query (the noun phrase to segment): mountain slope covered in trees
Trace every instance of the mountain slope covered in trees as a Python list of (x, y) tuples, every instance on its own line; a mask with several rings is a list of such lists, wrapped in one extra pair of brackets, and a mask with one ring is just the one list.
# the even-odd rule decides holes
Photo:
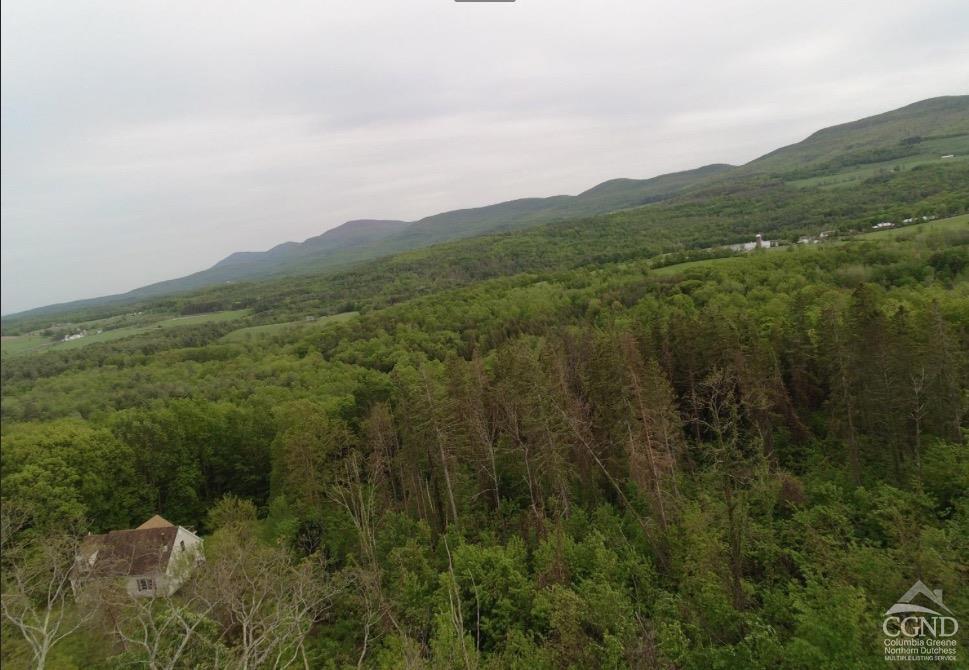
[[(3, 355), (0, 464), (3, 618), (0, 657), (5, 668), (57, 668), (177, 667), (446, 668), (799, 669), (884, 667), (884, 613), (917, 579), (942, 592), (953, 613), (969, 611), (969, 440), (969, 163), (948, 160), (874, 172), (831, 188), (767, 173), (725, 176), (649, 206), (455, 240), (328, 273), (217, 287), (137, 302), (138, 312), (77, 311), (71, 328), (131, 328), (130, 334), (77, 347)], [(107, 580), (81, 580), (75, 596), (67, 583), (83, 533), (133, 527), (155, 513), (204, 535), (206, 560), (174, 598), (131, 600)], [(722, 246), (758, 233), (788, 244), (741, 255)], [(62, 332), (44, 315), (12, 322), (14, 327)], [(873, 222), (917, 220), (873, 234)]]
[(563, 195), (540, 198), (528, 198), (433, 215), (414, 222), (367, 220), (351, 221), (301, 243), (286, 242), (264, 252), (237, 252), (206, 270), (181, 278), (163, 281), (122, 294), (44, 307), (24, 312), (27, 316), (62, 313), (87, 307), (116, 304), (126, 304), (152, 297), (176, 293), (224, 283), (313, 273), (346, 267), (401, 251), (500, 230), (516, 229), (552, 221), (602, 213), (662, 200), (731, 168), (727, 165), (717, 164), (647, 179), (617, 179), (606, 182), (575, 196)]
[[(917, 577), (944, 591), (950, 608), (963, 610), (969, 479), (964, 396), (969, 345), (969, 221), (937, 232), (779, 250), (652, 269), (648, 258), (492, 279), (403, 301), (345, 322), (229, 340), (225, 323), (77, 349), (56, 369), (17, 364), (4, 366), (3, 508), (28, 510), (31, 521), (10, 546), (62, 546), (57, 535), (81, 522), (94, 531), (128, 527), (154, 513), (201, 529), (208, 537), (209, 562), (174, 601), (157, 601), (149, 616), (170, 617), (173, 604), (203, 622), (184, 648), (185, 631), (173, 626), (149, 629), (164, 649), (206, 663), (247, 653), (232, 625), (231, 591), (218, 591), (219, 574), (272, 570), (277, 584), (264, 595), (276, 607), (302, 570), (327, 588), (294, 630), (280, 629), (278, 641), (312, 666), (415, 667), (592, 667), (669, 668), (814, 668), (834, 650), (852, 667), (880, 667), (880, 615)], [(143, 616), (128, 605), (54, 649), (52, 666), (108, 667), (110, 662), (143, 662), (143, 653), (115, 641), (138, 633)], [(30, 651), (8, 630), (2, 654), (8, 668), (29, 663)], [(116, 602), (103, 595), (87, 608)]]
[(937, 158), (941, 155), (958, 152), (965, 153), (966, 139), (969, 135), (969, 95), (932, 98), (881, 114), (819, 130), (801, 142), (774, 151), (747, 164), (741, 171), (778, 174), (813, 171), (821, 172), (847, 166), (882, 162), (896, 158), (922, 156)]
[(458, 240), (379, 259), (342, 271), (226, 285), (183, 294), (146, 298), (130, 304), (97, 306), (67, 313), (26, 314), (4, 320), (4, 333), (10, 336), (59, 323), (83, 322), (136, 312), (189, 314), (224, 309), (251, 309), (256, 323), (277, 322), (369, 308), (392, 303), (427, 292), (491, 277), (523, 272), (570, 268), (586, 264), (670, 254), (711, 253), (711, 247), (750, 240), (758, 231), (768, 238), (792, 242), (800, 236), (828, 230), (849, 234), (886, 219), (899, 221), (916, 216), (943, 216), (964, 211), (969, 201), (969, 162), (952, 161), (877, 174), (850, 188), (801, 188), (770, 177), (752, 176), (715, 184), (664, 203), (603, 215), (535, 226), (527, 229)]
[(880, 171), (900, 170), (940, 161), (942, 155), (953, 154), (953, 162), (963, 162), (969, 154), (969, 96), (950, 96), (926, 100), (889, 112), (818, 131), (802, 142), (776, 150), (739, 168), (720, 163), (646, 179), (611, 179), (578, 195), (520, 199), (488, 206), (444, 212), (414, 222), (355, 220), (300, 243), (288, 242), (264, 252), (236, 252), (207, 270), (133, 290), (129, 293), (44, 307), (22, 313), (26, 316), (53, 315), (108, 305), (128, 305), (152, 298), (233, 282), (261, 280), (339, 270), (403, 251), (421, 248), (447, 241), (567, 220), (574, 220), (706, 192), (709, 188), (758, 175), (788, 181), (828, 177), (829, 182), (867, 178)]

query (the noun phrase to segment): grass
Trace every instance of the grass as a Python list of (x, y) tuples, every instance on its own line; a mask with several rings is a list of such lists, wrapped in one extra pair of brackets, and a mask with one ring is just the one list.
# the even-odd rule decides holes
[(791, 181), (789, 184), (796, 187), (807, 187), (836, 188), (851, 185), (881, 173), (895, 170), (904, 171), (910, 170), (918, 166), (959, 161), (969, 161), (969, 155), (958, 155), (950, 159), (942, 159), (937, 156), (933, 157), (919, 155), (877, 163), (854, 166), (833, 174)]
[(686, 270), (718, 264), (728, 261), (736, 261), (750, 258), (750, 254), (743, 254), (743, 255), (704, 259), (686, 262), (673, 265), (669, 265), (652, 270), (652, 274), (662, 276), (666, 276), (678, 274)]
[(969, 230), (969, 214), (915, 224), (906, 225), (896, 228), (892, 228), (874, 231), (855, 236), (855, 239), (897, 239), (903, 237), (924, 235), (926, 234), (959, 230)]
[[(30, 333), (25, 335), (2, 337), (2, 355), (7, 356), (15, 356), (48, 351), (56, 351), (73, 349), (95, 343), (112, 341), (157, 330), (196, 325), (204, 323), (221, 322), (242, 318), (248, 314), (248, 310), (229, 310), (218, 312), (185, 316), (173, 316), (150, 323), (146, 323), (107, 330), (100, 333), (94, 333), (75, 340), (52, 342), (49, 338), (38, 333)], [(100, 325), (97, 321), (71, 324), (76, 330), (95, 329)]]
[[(853, 184), (881, 173), (895, 170), (906, 171), (918, 166), (959, 161), (969, 161), (969, 135), (928, 140), (919, 145), (919, 154), (875, 163), (861, 164), (847, 167), (836, 173), (789, 181), (791, 185), (798, 187), (808, 187), (835, 188)], [(954, 154), (953, 158), (942, 159), (941, 155)]]
[(253, 338), (278, 334), (285, 331), (299, 329), (311, 326), (313, 327), (347, 320), (358, 315), (358, 312), (346, 312), (338, 314), (316, 318), (287, 322), (266, 324), (242, 328), (233, 331), (220, 338), (225, 342), (234, 342), (245, 341)]
[(155, 327), (167, 328), (184, 326), (185, 325), (196, 325), (201, 323), (220, 322), (237, 319), (247, 315), (250, 310), (229, 310), (225, 311), (194, 315), (175, 317), (158, 322)]
[(27, 334), (16, 336), (3, 336), (0, 342), (0, 349), (3, 355), (18, 355), (25, 354), (50, 345), (51, 341), (46, 337), (36, 334)]

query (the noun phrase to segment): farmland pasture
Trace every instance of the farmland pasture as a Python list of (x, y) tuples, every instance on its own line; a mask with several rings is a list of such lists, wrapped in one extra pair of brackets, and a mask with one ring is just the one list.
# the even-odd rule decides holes
[(960, 230), (969, 231), (969, 214), (944, 219), (940, 219), (921, 223), (874, 231), (858, 235), (857, 238), (864, 239), (897, 239), (902, 237), (915, 236)]
[(347, 320), (358, 315), (358, 312), (346, 312), (317, 318), (313, 317), (300, 320), (277, 323), (264, 324), (246, 327), (234, 330), (222, 337), (222, 341), (229, 342), (246, 341), (258, 337), (268, 336), (310, 327), (317, 327)]
[[(54, 341), (49, 337), (37, 332), (14, 336), (5, 336), (2, 341), (2, 355), (7, 356), (16, 356), (49, 351), (57, 351), (74, 349), (96, 343), (102, 343), (151, 332), (157, 330), (228, 321), (242, 318), (249, 314), (249, 310), (228, 310), (203, 314), (163, 316), (157, 320), (149, 320), (134, 325), (102, 330), (77, 339), (65, 341)], [(84, 330), (99, 330), (103, 322), (94, 321), (68, 325), (66, 329), (78, 332)]]

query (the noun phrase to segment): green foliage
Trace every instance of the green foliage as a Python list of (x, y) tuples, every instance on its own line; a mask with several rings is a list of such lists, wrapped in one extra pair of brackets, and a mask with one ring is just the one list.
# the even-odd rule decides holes
[[(36, 535), (82, 517), (94, 531), (131, 527), (154, 513), (210, 532), (206, 551), (213, 564), (230, 555), (278, 561), (290, 570), (325, 558), (328, 583), (338, 584), (331, 607), (315, 615), (305, 649), (310, 667), (439, 668), (766, 668), (871, 667), (880, 662), (879, 616), (917, 577), (944, 591), (952, 611), (969, 611), (965, 589), (969, 528), (966, 390), (969, 385), (969, 238), (966, 220), (742, 255), (697, 250), (759, 232), (784, 234), (868, 228), (870, 217), (966, 208), (968, 179), (964, 166), (918, 168), (836, 194), (758, 177), (713, 183), (672, 201), (602, 217), (441, 245), (338, 274), (173, 298), (168, 310), (246, 300), (255, 317), (169, 329), (70, 350), (4, 360), (2, 495), (33, 511)], [(102, 667), (118, 652), (108, 632), (91, 630), (64, 641), (65, 667)], [(351, 318), (228, 338), (229, 331), (348, 310), (361, 311)], [(213, 652), (206, 633), (192, 653), (202, 668)], [(237, 632), (221, 630), (230, 653), (236, 653)], [(4, 645), (5, 662), (17, 663), (17, 645)], [(99, 655), (89, 640), (106, 639)]]

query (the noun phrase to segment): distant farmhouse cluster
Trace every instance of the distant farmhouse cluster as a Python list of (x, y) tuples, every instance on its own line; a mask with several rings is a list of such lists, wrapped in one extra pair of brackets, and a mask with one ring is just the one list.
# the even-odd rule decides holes
[(95, 331), (91, 331), (83, 330), (65, 335), (61, 341), (65, 342), (80, 339), (89, 335), (96, 334), (101, 334), (103, 331), (103, 329), (98, 329)]
[(798, 240), (797, 244), (818, 244), (835, 235), (837, 231), (831, 230), (822, 231), (816, 236), (801, 236)]
[[(748, 252), (761, 249), (783, 246), (785, 243), (773, 240), (765, 240), (761, 233), (757, 233), (753, 241), (727, 245), (730, 250), (742, 252)], [(875, 230), (891, 229), (899, 226), (935, 220), (937, 217), (933, 215), (925, 215), (918, 217), (912, 217), (902, 220), (900, 224), (890, 221), (882, 221), (872, 225), (870, 229)], [(834, 230), (826, 230), (820, 232), (817, 236), (803, 235), (798, 238), (797, 245), (819, 244), (839, 234)]]
[[(923, 222), (934, 220), (936, 216), (924, 216), (920, 217), (905, 218), (902, 222), (903, 225), (915, 223), (920, 221)], [(891, 228), (895, 228), (897, 224), (890, 221), (883, 221), (871, 226), (873, 230), (878, 230)]]
[(172, 524), (160, 516), (156, 515), (134, 529), (118, 530), (98, 535), (88, 535), (82, 543), (76, 561), (75, 569), (86, 576), (101, 579), (121, 578), (125, 580), (128, 593), (134, 597), (168, 597), (177, 591), (203, 559), (201, 538), (189, 529)]
[(761, 233), (757, 233), (754, 241), (750, 242), (729, 245), (728, 248), (735, 251), (741, 251), (746, 252), (758, 249), (779, 246), (779, 243), (771, 240), (764, 240)]

